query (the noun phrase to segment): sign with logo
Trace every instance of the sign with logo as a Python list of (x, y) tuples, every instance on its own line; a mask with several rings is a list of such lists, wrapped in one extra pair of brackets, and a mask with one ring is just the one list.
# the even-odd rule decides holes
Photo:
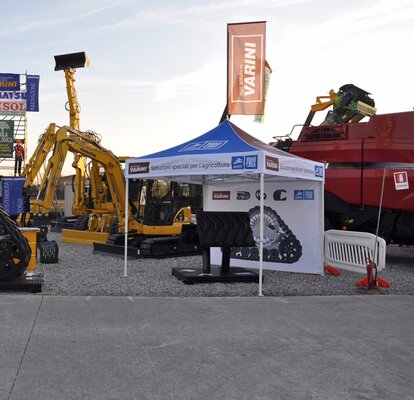
[(20, 115), (26, 113), (26, 93), (18, 91), (0, 91), (0, 113), (4, 115)]
[(178, 151), (180, 152), (201, 151), (209, 150), (213, 151), (218, 149), (225, 145), (228, 141), (226, 140), (218, 140), (214, 141), (208, 141), (194, 142), (187, 145), (183, 148)]
[(318, 177), (323, 177), (324, 167), (322, 166), (317, 166), (316, 164), (315, 169), (315, 176)]
[(0, 91), (20, 91), (20, 74), (1, 73), (0, 74)]
[(137, 163), (133, 163), (129, 164), (129, 174), (137, 174), (148, 173), (149, 171), (149, 162), (135, 162)]
[(215, 200), (230, 200), (230, 191), (213, 191), (212, 194), (212, 199)]
[(395, 188), (397, 190), (402, 190), (409, 189), (408, 176), (407, 171), (403, 171), (399, 172), (395, 172), (394, 174), (394, 178)]
[(22, 188), (26, 178), (14, 177), (3, 177), (0, 183), (0, 185), (2, 192), (1, 205), (6, 212), (10, 215), (17, 215), (24, 211), (24, 199), (22, 195)]
[(228, 107), (228, 114), (260, 115), (264, 114), (265, 58), (266, 22), (255, 22), (253, 23), (228, 24), (228, 99), (227, 103)]
[[(322, 205), (323, 191), (322, 185), (317, 181), (308, 182), (300, 180), (278, 180), (276, 181), (265, 181), (263, 189), (264, 206), (262, 212), (260, 205), (260, 189), (258, 181), (242, 182), (207, 182), (204, 190), (203, 205), (203, 210), (227, 212), (241, 211), (249, 214), (250, 225), (256, 246), (236, 247), (231, 248), (230, 267), (259, 268), (260, 262), (260, 221), (263, 212), (263, 268), (270, 270), (322, 274), (324, 265), (323, 238), (323, 209)], [(220, 265), (222, 258), (222, 248), (212, 248), (210, 252), (212, 265)], [(303, 201), (295, 201), (294, 196), (298, 199)]]
[(26, 111), (29, 112), (38, 112), (39, 110), (39, 102), (38, 98), (39, 88), (39, 79), (40, 79), (39, 75), (29, 75), (27, 76), (26, 85)]
[(26, 82), (26, 91), (20, 91), (20, 75), (16, 74), (0, 74), (0, 114), (5, 115), (22, 115), (28, 112), (39, 112), (39, 75), (27, 75)]
[(305, 190), (299, 189), (301, 190), (294, 190), (294, 200), (315, 200), (315, 197), (314, 190)]
[(275, 171), (279, 171), (279, 162), (278, 158), (273, 157), (269, 156), (266, 155), (265, 160), (266, 169), (267, 169)]
[(232, 156), (231, 168), (234, 170), (237, 169), (257, 169), (258, 167), (258, 156), (256, 155), (247, 156), (242, 155), (244, 156)]
[(0, 120), (0, 157), (9, 158), (13, 158), (13, 148), (14, 126), (14, 121), (8, 120)]

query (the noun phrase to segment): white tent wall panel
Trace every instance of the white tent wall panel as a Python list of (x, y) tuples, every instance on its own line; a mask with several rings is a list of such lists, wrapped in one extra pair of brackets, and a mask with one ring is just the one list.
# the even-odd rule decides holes
[[(321, 206), (323, 191), (321, 182), (316, 182), (300, 180), (281, 180), (277, 182), (265, 182), (264, 219), (264, 252), (269, 255), (273, 249), (273, 256), (264, 257), (263, 269), (318, 274), (323, 274), (323, 219)], [(259, 249), (259, 212), (260, 200), (259, 181), (255, 182), (234, 183), (224, 182), (207, 185), (203, 208), (207, 211), (249, 211), (254, 220), (253, 233)], [(288, 262), (274, 262), (280, 243), (283, 238), (287, 238), (291, 247), (291, 256)], [(260, 268), (258, 259), (254, 261), (243, 258), (238, 259), (231, 257), (231, 265), (249, 268)], [(212, 264), (221, 265), (221, 249), (213, 248), (211, 254)]]

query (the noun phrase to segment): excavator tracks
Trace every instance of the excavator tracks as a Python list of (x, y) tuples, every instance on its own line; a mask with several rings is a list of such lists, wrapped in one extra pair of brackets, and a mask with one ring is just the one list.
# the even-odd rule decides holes
[(148, 238), (144, 239), (141, 243), (139, 252), (141, 257), (148, 258), (160, 258), (180, 256), (201, 254), (201, 250), (197, 243), (188, 242), (184, 241), (178, 236), (168, 236), (164, 237), (160, 237)]

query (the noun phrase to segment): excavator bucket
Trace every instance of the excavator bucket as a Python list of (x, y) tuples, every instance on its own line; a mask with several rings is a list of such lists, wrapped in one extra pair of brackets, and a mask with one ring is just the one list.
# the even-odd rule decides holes
[(68, 69), (88, 67), (89, 65), (89, 58), (85, 52), (77, 52), (79, 53), (74, 53), (59, 55), (54, 56), (56, 65), (54, 70), (56, 71)]

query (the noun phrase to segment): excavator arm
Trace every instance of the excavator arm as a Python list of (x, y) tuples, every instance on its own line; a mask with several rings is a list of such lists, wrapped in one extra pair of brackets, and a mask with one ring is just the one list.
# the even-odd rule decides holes
[[(70, 151), (81, 155), (90, 159), (98, 165), (102, 166), (105, 172), (106, 180), (114, 210), (120, 222), (120, 226), (122, 225), (126, 215), (125, 208), (125, 197), (126, 195), (124, 177), (119, 160), (111, 151), (104, 148), (98, 143), (91, 141), (85, 141), (73, 136), (69, 136), (59, 144), (60, 147), (65, 148), (67, 147)], [(130, 210), (129, 217), (132, 225), (134, 220), (131, 210)]]
[(30, 187), (34, 182), (41, 168), (44, 164), (55, 142), (56, 132), (56, 124), (51, 123), (46, 130), (40, 137), (36, 148), (31, 158), (26, 164), (24, 169), (21, 175), (25, 177), (25, 181), (23, 185), (24, 189)]

